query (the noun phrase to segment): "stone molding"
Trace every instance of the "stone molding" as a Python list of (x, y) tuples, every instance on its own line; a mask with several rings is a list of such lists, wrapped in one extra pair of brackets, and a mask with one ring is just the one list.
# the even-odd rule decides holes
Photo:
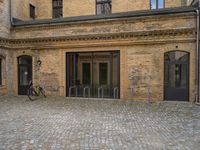
[(114, 43), (123, 44), (124, 41), (128, 42), (132, 42), (135, 44), (139, 43), (144, 44), (146, 43), (144, 42), (149, 42), (153, 43), (157, 42), (178, 41), (196, 40), (195, 39), (195, 37), (196, 33), (194, 28), (179, 28), (177, 29), (153, 30), (145, 31), (130, 32), (116, 33), (94, 34), (74, 36), (51, 37), (38, 38), (20, 39), (12, 39), (0, 38), (0, 47), (12, 49), (21, 48), (35, 48), (50, 47), (48, 48), (60, 47), (70, 45), (70, 46), (75, 45), (87, 44), (88, 43), (89, 45), (113, 42)]
[[(118, 18), (104, 19), (94, 20), (82, 21), (78, 21), (54, 23), (50, 23), (46, 24), (42, 23), (41, 24), (39, 23), (31, 25), (28, 24), (28, 21), (25, 21), (24, 24), (20, 25), (16, 25), (11, 28), (11, 31), (15, 31), (24, 30), (22, 31), (30, 30), (30, 29), (34, 31), (34, 30), (38, 30), (38, 28), (45, 30), (46, 29), (56, 29), (63, 28), (71, 26), (78, 26), (91, 25), (89, 26), (95, 25), (95, 26), (103, 24), (106, 25), (106, 24), (123, 23), (142, 22), (156, 21), (158, 20), (160, 21), (169, 20), (171, 21), (175, 19), (190, 19), (192, 18), (197, 19), (195, 18), (195, 14), (194, 12), (191, 12), (187, 13), (174, 14), (162, 15), (147, 16), (131, 17), (126, 17)], [(41, 19), (40, 21), (42, 21)]]

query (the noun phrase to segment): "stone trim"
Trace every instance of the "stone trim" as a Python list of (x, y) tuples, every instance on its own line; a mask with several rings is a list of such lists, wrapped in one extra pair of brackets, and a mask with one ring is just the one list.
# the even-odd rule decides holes
[(193, 17), (195, 20), (195, 13), (193, 12), (188, 12), (190, 13), (173, 14), (165, 15), (147, 16), (134, 17), (126, 18), (122, 18), (103, 20), (93, 20), (87, 21), (81, 22), (83, 21), (75, 22), (71, 22), (65, 23), (67, 22), (62, 23), (52, 24), (39, 24), (31, 25), (15, 26), (11, 27), (11, 31), (17, 31), (21, 30), (26, 31), (30, 30), (30, 29), (34, 31), (40, 29), (44, 29), (42, 30), (49, 29), (57, 29), (66, 27), (71, 26), (76, 26), (91, 25), (89, 26), (96, 25), (94, 26), (103, 24), (104, 25), (116, 23), (129, 23), (141, 21), (147, 22), (145, 21), (157, 21), (159, 18), (159, 21), (170, 19), (170, 20), (179, 18), (186, 19), (190, 19)]
[(85, 35), (74, 36), (54, 37), (33, 38), (25, 39), (10, 39), (0, 38), (0, 47), (11, 48), (31, 48), (36, 47), (45, 46), (49, 45), (49, 47), (56, 45), (59, 46), (58, 43), (63, 44), (70, 44), (74, 43), (77, 44), (77, 41), (81, 43), (96, 42), (100, 43), (103, 42), (112, 42), (116, 41), (120, 43), (120, 42), (125, 41), (132, 41), (137, 42), (153, 40), (154, 42), (162, 40), (163, 41), (167, 41), (171, 39), (175, 40), (186, 39), (191, 39), (195, 40), (195, 29), (193, 28), (180, 28), (178, 29), (157, 30), (147, 31), (128, 32), (118, 33), (97, 34)]
[(45, 19), (28, 21), (24, 21), (12, 22), (12, 26), (15, 27), (27, 27), (32, 26), (30, 27), (37, 26), (46, 26), (60, 24), (74, 24), (88, 22), (109, 21), (118, 20), (124, 18), (129, 18), (133, 17), (135, 18), (140, 17), (144, 17), (164, 15), (182, 14), (187, 13), (195, 12), (195, 7), (185, 6), (184, 7), (166, 8), (157, 10), (145, 10), (133, 11), (117, 13), (112, 13), (108, 15), (95, 15), (83, 16), (69, 17), (63, 18), (49, 19)]

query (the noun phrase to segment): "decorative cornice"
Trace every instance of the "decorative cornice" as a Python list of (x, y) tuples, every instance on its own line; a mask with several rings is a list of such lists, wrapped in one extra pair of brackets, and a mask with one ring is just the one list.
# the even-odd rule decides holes
[(92, 26), (92, 25), (96, 26), (101, 25), (110, 25), (110, 23), (114, 24), (121, 23), (126, 23), (139, 22), (139, 21), (143, 22), (156, 21), (159, 19), (159, 21), (169, 20), (181, 18), (179, 19), (189, 19), (194, 18), (195, 20), (195, 13), (193, 12), (188, 12), (190, 13), (178, 14), (161, 15), (147, 16), (133, 17), (125, 18), (127, 17), (121, 18), (116, 18), (118, 19), (112, 18), (114, 19), (108, 19), (92, 20), (81, 22), (83, 21), (75, 22), (66, 22), (54, 24), (39, 24), (31, 25), (25, 26), (27, 25), (21, 26), (16, 26), (11, 28), (11, 31), (18, 31), (22, 30), (25, 31), (29, 31), (30, 29), (33, 31), (38, 30), (38, 28), (42, 30), (49, 29), (57, 29), (72, 26), (80, 26), (88, 25)]
[(109, 21), (120, 20), (124, 18), (128, 19), (133, 18), (145, 18), (150, 16), (153, 17), (157, 18), (157, 16), (163, 16), (161, 17), (175, 15), (180, 15), (185, 16), (186, 13), (193, 13), (195, 12), (195, 8), (194, 7), (184, 6), (182, 7), (169, 8), (150, 10), (144, 10), (132, 11), (116, 13), (113, 13), (105, 15), (98, 15), (80, 16), (70, 17), (51, 19), (45, 19), (35, 20), (21, 21), (13, 22), (12, 25), (14, 27), (19, 27), (26, 28), (24, 27), (42, 26), (40, 27), (47, 26), (53, 26), (59, 24), (74, 24), (81, 23), (81, 24), (89, 22), (105, 22)]
[(194, 28), (180, 28), (178, 29), (157, 30), (147, 31), (126, 32), (120, 33), (116, 33), (96, 34), (85, 35), (73, 36), (53, 37), (36, 38), (24, 39), (8, 39), (0, 38), (0, 47), (8, 48), (11, 49), (26, 48), (30, 48), (51, 47), (58, 47), (62, 45), (72, 45), (84, 43), (84, 44), (91, 43), (99, 43), (99, 44), (107, 42), (117, 42), (119, 43), (125, 41), (132, 41), (136, 42), (145, 41), (150, 41), (154, 42), (159, 41), (165, 41), (172, 40), (173, 38), (174, 41), (178, 40), (182, 40), (191, 39), (195, 40), (195, 35), (196, 33)]

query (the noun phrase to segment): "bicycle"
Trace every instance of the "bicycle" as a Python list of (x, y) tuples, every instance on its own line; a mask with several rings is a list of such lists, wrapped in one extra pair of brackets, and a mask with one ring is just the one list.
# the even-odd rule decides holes
[(27, 91), (27, 95), (29, 99), (29, 100), (33, 101), (39, 98), (39, 97), (43, 97), (46, 98), (45, 92), (43, 88), (40, 86), (39, 85), (34, 87), (32, 81), (30, 81), (29, 84)]

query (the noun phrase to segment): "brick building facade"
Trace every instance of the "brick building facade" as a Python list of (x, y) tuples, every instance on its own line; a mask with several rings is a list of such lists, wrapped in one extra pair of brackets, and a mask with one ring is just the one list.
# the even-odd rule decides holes
[(102, 0), (54, 0), (30, 0), (25, 2), (21, 0), (10, 0), (12, 1), (1, 0), (0, 3), (0, 32), (1, 85), (0, 90), (0, 94), (9, 94), (22, 95), (26, 94), (27, 83), (32, 80), (35, 85), (39, 84), (43, 86), (47, 95), (60, 96), (67, 96), (117, 98), (135, 100), (151, 100), (155, 101), (168, 100), (195, 101), (197, 91), (196, 80), (197, 82), (196, 69), (196, 43), (197, 24), (196, 9), (191, 5), (192, 1), (182, 0), (139, 0)]

